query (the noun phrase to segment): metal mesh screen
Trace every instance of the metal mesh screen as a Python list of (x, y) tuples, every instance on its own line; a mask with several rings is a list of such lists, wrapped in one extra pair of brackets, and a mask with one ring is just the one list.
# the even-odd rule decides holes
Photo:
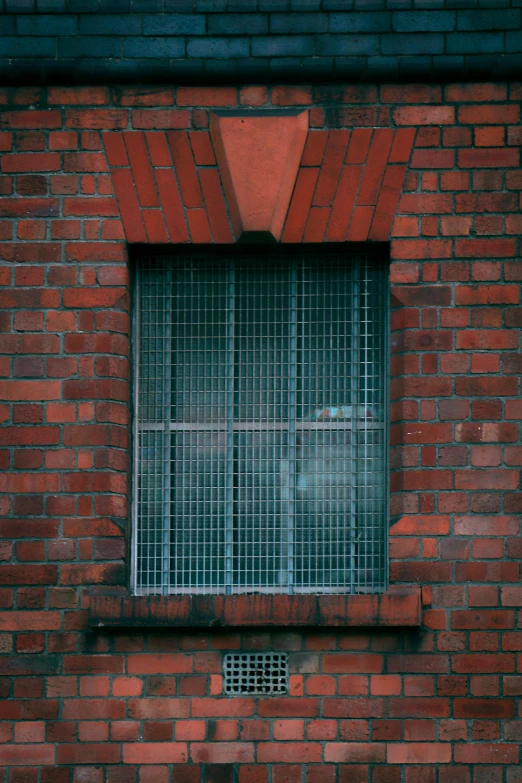
[(285, 694), (288, 689), (288, 657), (286, 653), (232, 653), (224, 655), (223, 680), (223, 690), (226, 695), (239, 695), (243, 694), (262, 695), (276, 695)]
[(319, 254), (282, 255), (272, 252), (224, 257), (194, 256), (141, 259), (137, 269), (135, 336), (135, 429), (134, 532), (135, 589), (139, 593), (224, 593), (257, 592), (313, 593), (376, 592), (386, 589), (387, 395), (386, 387), (387, 281), (385, 266), (368, 257), (347, 257), (345, 253), (323, 251)]

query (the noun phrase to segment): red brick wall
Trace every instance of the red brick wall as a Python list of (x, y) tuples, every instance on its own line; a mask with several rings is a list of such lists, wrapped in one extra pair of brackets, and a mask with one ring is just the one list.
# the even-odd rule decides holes
[[(0, 419), (2, 423), (0, 493), (0, 783), (384, 783), (520, 783), (522, 660), (519, 515), (522, 510), (519, 379), (519, 286), (522, 264), (517, 258), (520, 228), (520, 85), (480, 85), (323, 87), (128, 89), (91, 88), (0, 90), (0, 261)], [(415, 142), (392, 230), (392, 490), (391, 583), (423, 585), (424, 625), (420, 631), (262, 631), (194, 633), (87, 632), (89, 585), (126, 585), (129, 300), (126, 245), (100, 133), (103, 129), (206, 129), (210, 106), (271, 104), (308, 106), (312, 128), (415, 127)], [(289, 650), (292, 694), (284, 699), (230, 699), (220, 696), (221, 652), (237, 648)]]

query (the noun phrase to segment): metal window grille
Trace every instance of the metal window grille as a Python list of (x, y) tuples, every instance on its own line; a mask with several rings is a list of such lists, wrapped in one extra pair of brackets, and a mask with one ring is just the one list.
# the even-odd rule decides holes
[(383, 591), (387, 581), (387, 276), (385, 266), (369, 256), (351, 257), (342, 252), (322, 250), (318, 254), (265, 252), (219, 256), (146, 257), (137, 264), (135, 338), (134, 578), (136, 593), (358, 593)]
[(232, 653), (224, 655), (223, 682), (223, 687), (225, 695), (278, 695), (288, 693), (288, 657), (286, 653)]

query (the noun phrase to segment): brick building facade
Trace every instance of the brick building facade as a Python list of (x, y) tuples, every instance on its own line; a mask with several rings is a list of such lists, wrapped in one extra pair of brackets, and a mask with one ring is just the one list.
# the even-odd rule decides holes
[[(0, 69), (8, 86), (0, 88), (0, 434), (0, 783), (520, 783), (522, 734), (521, 487), (520, 310), (521, 100), (521, 11), (517, 2), (430, 0), (217, 0), (108, 2), (97, 0), (2, 0)], [(307, 111), (308, 133), (279, 244), (380, 249), (388, 254), (391, 287), (389, 588), (383, 596), (243, 598), (132, 597), (130, 586), (131, 320), (134, 313), (128, 262), (137, 247), (234, 245), (238, 238), (209, 130), (213, 111), (259, 109)], [(232, 651), (287, 651), (290, 693), (280, 697), (226, 697), (222, 688), (223, 655)]]

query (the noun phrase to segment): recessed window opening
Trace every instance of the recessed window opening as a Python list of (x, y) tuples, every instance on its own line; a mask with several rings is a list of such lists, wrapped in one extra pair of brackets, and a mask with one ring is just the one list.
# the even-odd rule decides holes
[(377, 592), (386, 589), (387, 465), (387, 265), (370, 255), (352, 256), (340, 249), (281, 253), (270, 249), (224, 255), (192, 254), (139, 258), (136, 271), (135, 327), (134, 588), (138, 594), (331, 593)]

